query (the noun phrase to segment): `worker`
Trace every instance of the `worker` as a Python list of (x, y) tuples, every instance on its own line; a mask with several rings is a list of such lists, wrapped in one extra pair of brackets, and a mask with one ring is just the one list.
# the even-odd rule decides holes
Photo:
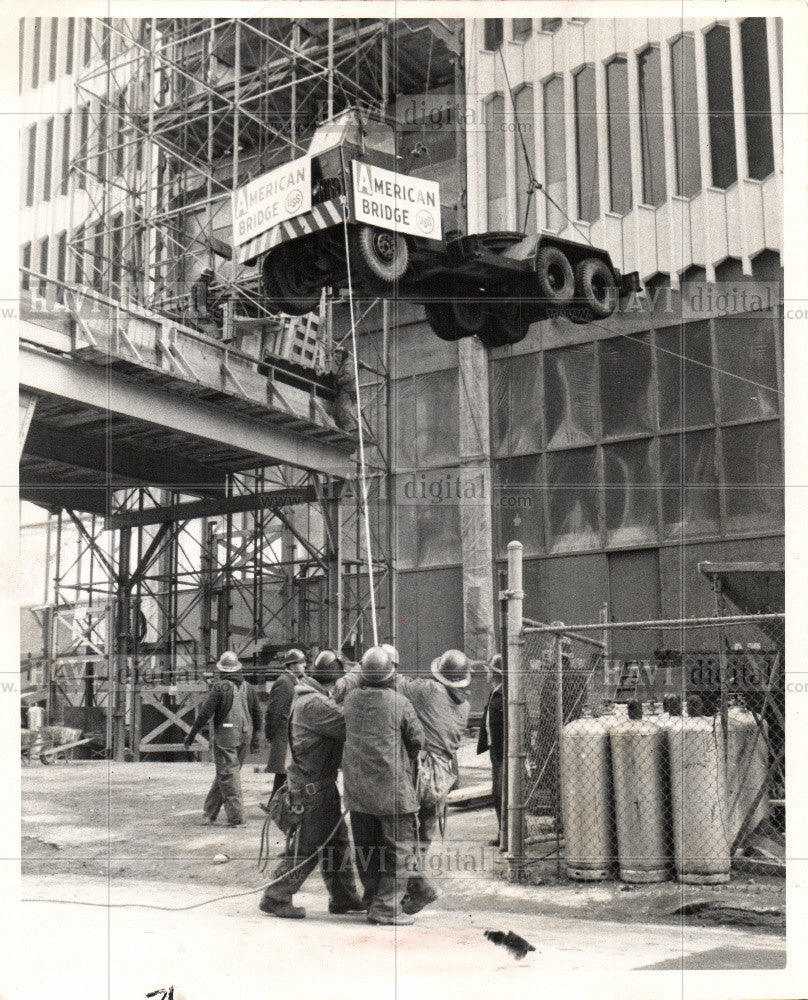
[(304, 918), (306, 909), (292, 904), (293, 897), (320, 861), (322, 876), (329, 894), (328, 912), (335, 914), (363, 911), (367, 908), (357, 893), (347, 827), (342, 815), (340, 797), (336, 782), (341, 762), (345, 733), (343, 710), (330, 697), (329, 689), (343, 673), (343, 665), (335, 652), (325, 649), (315, 658), (310, 675), (298, 678), (289, 726), (289, 754), (287, 760), (287, 792), (290, 804), (304, 808), (294, 839), (287, 841), (289, 849), (274, 872), (273, 881), (264, 891), (259, 907), (263, 912), (286, 918)]
[(282, 786), (286, 779), (286, 758), (288, 738), (287, 733), (295, 687), (305, 672), (306, 660), (304, 653), (300, 649), (291, 648), (282, 655), (282, 671), (271, 686), (265, 718), (265, 735), (270, 744), (266, 772), (274, 774), (272, 794)]
[(336, 394), (334, 408), (334, 418), (338, 427), (348, 433), (356, 432), (358, 425), (356, 406), (356, 390), (354, 365), (349, 354), (344, 348), (339, 347), (334, 350), (332, 358), (332, 371), (336, 389)]
[(492, 658), (486, 668), (486, 675), (491, 688), (484, 712), (479, 732), (477, 747), (477, 755), (489, 752), (492, 775), (492, 793), (497, 823), (497, 836), (490, 841), (490, 846), (500, 847), (502, 822), (501, 810), (502, 800), (502, 772), (504, 753), (504, 730), (502, 678), (502, 655), (496, 654)]
[[(445, 815), (447, 795), (459, 778), (457, 752), (468, 724), (470, 707), (465, 690), (470, 683), (470, 663), (463, 651), (452, 649), (434, 659), (430, 665), (431, 676), (411, 678), (396, 673), (395, 688), (410, 701), (424, 730), (425, 742), (418, 760), (416, 788), (418, 800), (417, 830), (418, 864), (407, 884), (407, 890), (401, 904), (404, 913), (415, 914), (438, 898), (438, 893), (423, 875), (424, 862), (439, 822)], [(337, 684), (335, 694), (337, 700), (347, 697), (347, 692), (357, 687), (362, 675), (355, 671), (348, 674)], [(393, 645), (385, 643), (382, 647), (396, 668), (399, 663), (399, 654)]]
[(459, 773), (457, 753), (467, 727), (470, 709), (466, 688), (470, 685), (471, 674), (469, 660), (461, 650), (451, 649), (434, 659), (430, 666), (431, 676), (411, 678), (398, 675), (397, 690), (409, 699), (423, 727), (425, 735), (424, 747), (419, 755), (416, 787), (419, 803), (417, 826), (419, 865), (409, 879), (402, 907), (404, 913), (415, 914), (438, 898), (438, 893), (423, 874), (425, 859), (439, 824), (445, 822), (446, 804), (449, 791), (457, 784)]
[(198, 733), (212, 717), (214, 726), (213, 751), (216, 775), (203, 805), (203, 826), (214, 823), (223, 804), (229, 826), (244, 825), (244, 817), (240, 772), (248, 747), (254, 754), (258, 749), (258, 735), (261, 723), (261, 709), (256, 691), (243, 677), (240, 661), (233, 651), (224, 652), (216, 665), (218, 676), (197, 714), (194, 722), (184, 741), (185, 748), (189, 750)]
[(413, 759), (423, 745), (424, 731), (410, 702), (394, 688), (395, 667), (386, 651), (377, 646), (369, 649), (361, 659), (359, 683), (345, 694), (344, 706), (346, 735), (343, 762), (345, 803), (350, 812), (358, 872), (364, 888), (363, 900), (368, 906), (367, 920), (374, 924), (413, 924), (413, 916), (404, 913), (401, 907), (409, 871), (415, 861), (415, 818), (418, 807), (413, 779)]

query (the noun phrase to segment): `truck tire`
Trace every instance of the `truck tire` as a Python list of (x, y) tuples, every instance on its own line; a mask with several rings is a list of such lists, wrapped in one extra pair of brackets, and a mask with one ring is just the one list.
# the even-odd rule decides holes
[(536, 259), (536, 278), (540, 294), (547, 302), (548, 306), (564, 306), (573, 299), (575, 292), (575, 278), (571, 264), (565, 254), (559, 248), (550, 245), (540, 247)]
[(269, 300), (269, 309), (293, 315), (302, 315), (312, 311), (318, 307), (320, 299), (320, 287), (312, 282), (307, 273), (308, 268), (299, 249), (288, 246), (282, 246), (265, 255), (262, 265), (262, 272), (264, 293)]
[(484, 346), (488, 349), (519, 343), (526, 337), (531, 323), (527, 310), (522, 308), (519, 304), (514, 304), (486, 317), (487, 321), (483, 330), (477, 334)]
[(445, 341), (453, 342), (471, 335), (459, 326), (456, 320), (455, 315), (450, 303), (445, 301), (438, 302), (429, 302), (424, 304), (425, 316), (430, 327), (437, 337)]
[(364, 285), (372, 290), (382, 294), (393, 288), (406, 274), (409, 264), (409, 249), (405, 238), (402, 234), (364, 224), (359, 224), (351, 227), (350, 238), (351, 264), (356, 278)]
[(618, 291), (613, 272), (603, 260), (595, 257), (587, 257), (578, 263), (575, 270), (576, 293), (585, 307), (594, 319), (604, 319), (613, 314), (617, 300)]

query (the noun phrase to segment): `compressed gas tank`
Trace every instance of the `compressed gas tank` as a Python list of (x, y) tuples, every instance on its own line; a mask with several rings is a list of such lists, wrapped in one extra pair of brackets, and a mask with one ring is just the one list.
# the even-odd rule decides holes
[(560, 743), (560, 777), (562, 816), (565, 842), (566, 870), (568, 877), (583, 881), (597, 881), (607, 878), (614, 862), (615, 850), (609, 740), (610, 725), (602, 719), (586, 716), (563, 726)]
[(28, 728), (31, 730), (38, 730), (42, 729), (45, 723), (45, 710), (40, 706), (33, 705), (28, 708), (27, 713)]
[(614, 790), (614, 799), (620, 878), (628, 883), (646, 883), (664, 881), (670, 877), (671, 862), (669, 781), (666, 772), (667, 751), (665, 730), (652, 718), (642, 718), (642, 709), (637, 705), (632, 712), (630, 705), (629, 717), (610, 726), (609, 732)]
[(725, 774), (719, 724), (713, 717), (682, 717), (669, 719), (666, 729), (668, 744), (671, 787), (675, 869), (679, 882), (698, 884), (714, 884), (728, 882), (730, 877), (730, 847), (727, 822)]
[[(762, 732), (752, 713), (738, 704), (728, 707), (727, 718), (728, 727), (726, 767), (729, 839), (732, 844), (739, 832), (753, 803), (767, 783), (767, 769), (769, 761), (766, 723), (761, 719)], [(767, 818), (769, 809), (769, 793), (765, 790), (746, 829), (752, 833), (761, 822)]]

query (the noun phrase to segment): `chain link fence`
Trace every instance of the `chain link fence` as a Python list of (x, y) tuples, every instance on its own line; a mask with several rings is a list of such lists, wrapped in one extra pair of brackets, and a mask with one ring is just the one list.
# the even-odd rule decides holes
[(509, 621), (507, 814), (509, 862), (580, 883), (616, 878), (629, 883), (679, 882), (702, 885), (728, 883), (737, 871), (784, 875), (785, 769), (783, 647), (770, 637), (783, 632), (783, 615), (769, 614), (630, 623), (595, 623), (568, 628), (560, 623), (545, 625), (525, 620), (515, 638)]

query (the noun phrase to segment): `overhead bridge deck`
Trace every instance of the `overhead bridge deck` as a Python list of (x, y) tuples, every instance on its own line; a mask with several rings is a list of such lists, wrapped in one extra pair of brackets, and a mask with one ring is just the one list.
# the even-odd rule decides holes
[(355, 438), (339, 428), (332, 418), (333, 392), (324, 381), (290, 374), (220, 341), (135, 306), (122, 306), (91, 291), (62, 289), (63, 304), (45, 308), (43, 301), (24, 297), (20, 319), (21, 497), (52, 509), (65, 507), (102, 514), (110, 510), (110, 489), (145, 484), (203, 497), (224, 496), (227, 473), (280, 464), (343, 479), (353, 475)]

